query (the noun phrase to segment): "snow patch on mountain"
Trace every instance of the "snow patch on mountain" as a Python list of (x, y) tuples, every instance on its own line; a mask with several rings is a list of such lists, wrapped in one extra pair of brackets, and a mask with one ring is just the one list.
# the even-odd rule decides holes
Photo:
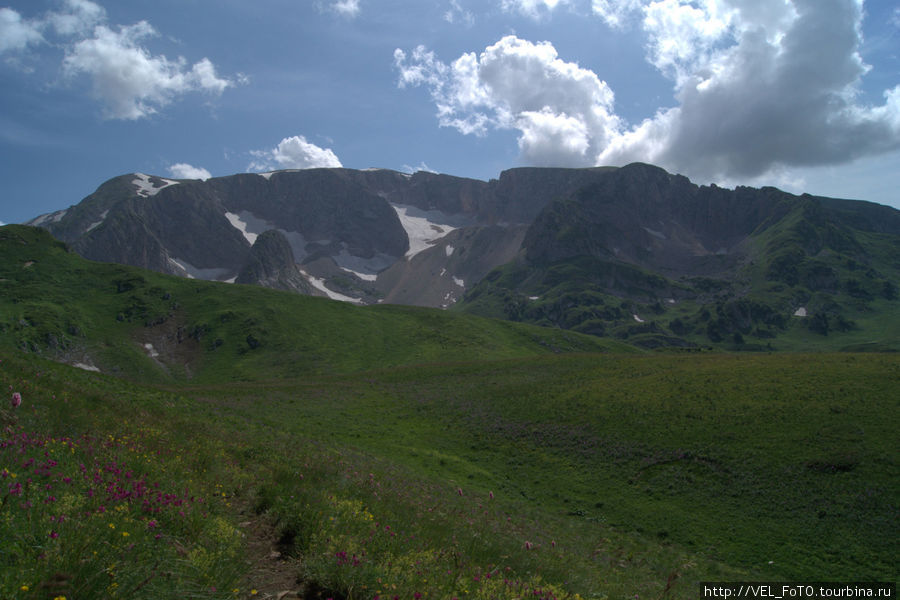
[[(238, 214), (226, 212), (225, 215), (231, 225), (240, 231), (248, 242), (253, 246), (258, 236), (262, 231), (250, 231), (251, 226), (249, 218), (262, 223), (266, 222), (254, 218), (251, 213), (244, 211)], [(254, 230), (259, 228), (253, 227)]]
[(86, 233), (91, 231), (100, 225), (104, 222), (110, 210), (107, 210), (100, 214), (100, 220), (96, 222), (91, 224), (85, 231)]
[(404, 257), (409, 259), (432, 246), (439, 240), (458, 228), (466, 225), (468, 221), (467, 217), (452, 216), (436, 210), (426, 211), (413, 206), (391, 203), (409, 239), (409, 249)]
[(300, 269), (300, 272), (310, 283), (313, 287), (325, 293), (328, 298), (335, 300), (357, 304), (363, 304), (363, 300), (358, 298), (353, 298), (330, 290), (325, 284), (324, 279), (314, 277), (305, 271)]
[(62, 209), (64, 210), (57, 211), (39, 216), (32, 220), (25, 223), (25, 225), (34, 226), (35, 227), (47, 222), (58, 222), (64, 218), (68, 211), (68, 209)]
[(345, 267), (341, 267), (341, 269), (356, 276), (361, 280), (373, 282), (377, 280), (377, 274), (373, 274), (358, 272), (351, 269)]
[(173, 180), (161, 178), (155, 178), (164, 182), (164, 185), (156, 188), (151, 181), (149, 175), (142, 173), (135, 173), (135, 178), (131, 183), (137, 187), (137, 195), (145, 198), (153, 196), (157, 194), (161, 190), (172, 185), (176, 185), (180, 182)]
[(377, 277), (378, 273), (386, 269), (396, 262), (396, 257), (382, 253), (378, 253), (369, 258), (365, 258), (353, 255), (348, 252), (346, 242), (340, 252), (332, 258), (338, 266), (344, 270), (356, 274), (361, 280), (374, 281)]
[(233, 270), (226, 268), (198, 268), (185, 261), (174, 258), (168, 258), (169, 263), (182, 271), (184, 276), (190, 279), (196, 279), (212, 281), (224, 280), (228, 276), (233, 274)]
[(465, 288), (465, 283), (463, 279), (458, 278), (454, 276), (452, 279), (457, 286)]
[(300, 262), (308, 254), (306, 250), (307, 241), (301, 233), (293, 231), (289, 231), (279, 228), (274, 224), (266, 220), (257, 217), (247, 210), (236, 213), (226, 212), (224, 216), (228, 219), (229, 223), (241, 232), (249, 243), (253, 245), (260, 234), (270, 230), (276, 230), (283, 234), (291, 247), (296, 262)]
[(452, 245), (448, 244), (445, 248), (445, 252), (447, 257), (449, 257), (453, 255), (455, 249)]
[(643, 227), (644, 230), (651, 235), (657, 238), (662, 240), (666, 240), (667, 238), (665, 234), (659, 231), (651, 229), (652, 228), (647, 227)]

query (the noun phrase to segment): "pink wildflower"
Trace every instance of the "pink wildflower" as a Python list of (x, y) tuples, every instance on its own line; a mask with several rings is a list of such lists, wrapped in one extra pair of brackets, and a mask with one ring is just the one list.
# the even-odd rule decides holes
[(531, 550), (533, 549), (533, 545), (530, 541), (526, 541), (524, 545), (525, 549), (527, 550)]
[(13, 392), (11, 400), (11, 405), (13, 409), (17, 408), (21, 405), (22, 399), (20, 392)]
[(458, 488), (457, 492), (459, 496), (463, 496), (463, 492), (461, 488)]
[(492, 501), (494, 499), (494, 495), (492, 491), (489, 491), (489, 496)]

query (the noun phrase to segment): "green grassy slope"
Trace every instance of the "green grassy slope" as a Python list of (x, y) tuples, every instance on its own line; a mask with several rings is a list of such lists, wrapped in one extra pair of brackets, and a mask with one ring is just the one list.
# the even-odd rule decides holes
[(200, 381), (249, 380), (355, 370), (432, 361), (519, 357), (558, 351), (628, 350), (627, 346), (557, 330), (544, 329), (431, 310), (394, 306), (358, 307), (332, 301), (254, 287), (188, 280), (127, 267), (83, 260), (41, 230), (8, 225), (0, 230), (0, 346), (38, 352), (72, 363), (80, 363), (147, 381), (190, 378)]
[[(370, 598), (697, 598), (699, 581), (745, 580), (896, 581), (900, 534), (895, 510), (900, 488), (898, 436), (900, 360), (896, 354), (627, 354), (599, 338), (437, 311), (390, 306), (362, 308), (258, 288), (189, 281), (80, 259), (39, 231), (8, 225), (0, 236), (0, 409), (0, 597), (254, 598), (277, 595), (270, 562), (260, 569), (256, 537), (269, 529), (285, 558), (276, 569), (309, 597)], [(45, 361), (41, 356), (95, 364), (128, 377), (118, 378)], [(144, 342), (159, 350), (158, 363), (145, 352)], [(22, 393), (22, 406), (11, 408), (11, 393)]]
[[(666, 356), (580, 355), (405, 367), (350, 375), (307, 377), (300, 381), (150, 388), (17, 354), (0, 356), (0, 383), (23, 393), (23, 406), (15, 410), (0, 451), (3, 485), (22, 481), (25, 492), (5, 495), (0, 512), (5, 554), (0, 562), (0, 596), (14, 598), (42, 597), (49, 586), (72, 597), (102, 597), (120, 588), (124, 597), (250, 598), (253, 589), (266, 591), (268, 573), (254, 571), (242, 528), (255, 519), (270, 522), (288, 560), (280, 566), (302, 580), (310, 597), (359, 598), (388, 597), (465, 598), (697, 598), (700, 580), (896, 580), (898, 468), (896, 389), (900, 383), (900, 361), (893, 355)], [(136, 481), (185, 499), (184, 505), (147, 513), (142, 497), (108, 499), (106, 480)], [(81, 463), (105, 479), (98, 501), (86, 494), (96, 480), (82, 476)], [(18, 451), (24, 438), (41, 442)]]

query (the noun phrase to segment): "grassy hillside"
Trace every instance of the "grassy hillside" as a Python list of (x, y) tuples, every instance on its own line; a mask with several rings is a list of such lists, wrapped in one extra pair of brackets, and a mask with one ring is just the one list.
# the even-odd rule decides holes
[[(897, 402), (900, 362), (892, 355), (656, 356), (588, 355), (408, 367), (289, 381), (161, 388), (143, 387), (19, 354), (3, 354), (0, 384), (22, 393), (22, 407), (5, 410), (0, 465), (5, 495), (0, 509), (1, 597), (253, 598), (293, 589), (312, 597), (489, 598), (697, 598), (700, 580), (896, 580), (898, 483)], [(272, 548), (284, 554), (282, 560), (269, 559)]]
[(354, 371), (371, 368), (433, 361), (508, 358), (564, 351), (628, 350), (628, 346), (571, 333), (417, 308), (393, 306), (356, 307), (347, 304), (255, 287), (188, 280), (123, 266), (85, 261), (41, 230), (18, 226), (0, 227), (0, 347), (35, 352), (73, 364), (77, 363), (144, 381), (182, 380), (209, 381), (250, 380)]

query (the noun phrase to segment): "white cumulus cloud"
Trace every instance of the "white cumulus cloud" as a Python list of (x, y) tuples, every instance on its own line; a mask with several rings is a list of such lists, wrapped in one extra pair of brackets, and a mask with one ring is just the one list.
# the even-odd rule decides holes
[(473, 13), (461, 7), (459, 0), (450, 0), (450, 7), (444, 14), (444, 20), (451, 24), (460, 23), (470, 27), (475, 24), (475, 17)]
[(397, 48), (394, 57), (401, 87), (423, 85), (430, 87), (440, 125), (455, 128), (465, 134), (485, 135), (490, 129), (517, 129), (520, 133), (518, 142), (523, 155), (534, 164), (566, 164), (589, 165), (620, 128), (620, 120), (613, 113), (614, 96), (607, 84), (591, 71), (560, 59), (550, 42), (533, 43), (511, 35), (503, 38), (480, 54), (466, 53), (448, 66), (420, 45), (409, 55)]
[(9, 8), (0, 8), (0, 53), (25, 50), (29, 45), (41, 43), (44, 39), (39, 24), (32, 21), (24, 20), (18, 12)]
[(413, 174), (417, 172), (437, 173), (438, 172), (431, 168), (423, 161), (421, 161), (418, 166), (414, 166), (406, 164), (402, 165), (401, 172), (409, 174)]
[(332, 9), (340, 14), (351, 17), (356, 16), (360, 11), (360, 0), (335, 0), (332, 5)]
[(92, 83), (92, 93), (105, 107), (105, 116), (114, 119), (140, 119), (153, 114), (177, 97), (190, 92), (202, 92), (220, 94), (235, 82), (218, 76), (213, 64), (206, 57), (189, 67), (184, 58), (170, 60), (162, 55), (153, 55), (141, 45), (142, 40), (158, 34), (145, 20), (133, 25), (120, 27), (117, 31), (101, 24), (94, 29), (93, 36), (75, 43), (67, 53), (63, 63), (64, 73), (73, 77), (82, 74), (88, 75)]
[(56, 32), (61, 35), (88, 35), (94, 26), (105, 21), (106, 13), (103, 7), (89, 0), (65, 0), (63, 11), (52, 12), (47, 15), (46, 22), (51, 25)]
[(642, 0), (592, 0), (592, 6), (593, 12), (605, 20), (606, 23), (612, 27), (623, 27), (634, 15), (640, 11), (642, 4)]
[[(628, 124), (615, 113), (613, 91), (593, 72), (561, 59), (550, 42), (535, 43), (508, 35), (479, 54), (467, 53), (447, 64), (423, 46), (408, 54), (398, 48), (393, 56), (399, 87), (424, 86), (430, 90), (440, 126), (454, 127), (464, 134), (484, 135), (494, 128), (519, 130), (518, 142), (523, 159), (530, 164), (582, 165), (651, 162), (701, 180), (726, 182), (773, 174), (783, 177), (789, 168), (836, 164), (900, 149), (900, 85), (885, 91), (883, 103), (863, 104), (858, 93), (862, 77), (871, 69), (860, 56), (862, 0), (592, 0), (593, 12), (611, 26), (621, 29), (640, 27), (646, 40), (646, 60), (672, 81), (675, 102), (639, 123)], [(509, 2), (509, 7), (537, 8), (542, 2)]]
[(91, 81), (92, 95), (104, 105), (104, 117), (115, 119), (138, 119), (149, 116), (182, 95), (191, 92), (221, 93), (236, 82), (219, 76), (212, 62), (206, 57), (190, 66), (184, 58), (171, 59), (161, 55), (154, 55), (142, 45), (144, 41), (159, 34), (146, 20), (129, 26), (108, 26), (105, 8), (90, 0), (60, 0), (60, 8), (27, 20), (10, 8), (0, 8), (0, 54), (7, 52), (25, 52), (32, 46), (43, 44), (50, 50), (65, 49), (62, 72), (71, 79), (85, 74)]
[(648, 60), (673, 80), (678, 105), (661, 111), (625, 133), (599, 155), (597, 162), (619, 164), (633, 160), (651, 161), (705, 180), (754, 177), (792, 167), (838, 164), (900, 148), (900, 86), (885, 92), (885, 103), (879, 106), (859, 104), (857, 91), (862, 77), (870, 68), (860, 57), (862, 8), (859, 0), (707, 0), (694, 4), (678, 0), (663, 0), (645, 3), (642, 27), (649, 37)]
[(25, 19), (16, 11), (10, 8), (0, 8), (0, 53), (8, 51), (22, 51), (33, 45), (48, 41), (43, 32), (52, 33), (65, 37), (89, 35), (94, 26), (105, 21), (106, 13), (103, 7), (89, 0), (64, 0), (59, 10), (47, 12), (40, 17)]
[(570, 0), (501, 0), (502, 9), (508, 12), (518, 12), (535, 19), (540, 17), (545, 12), (553, 11), (557, 6), (568, 4)]
[(274, 149), (253, 151), (249, 153), (256, 158), (247, 168), (251, 171), (269, 171), (283, 169), (328, 168), (341, 167), (341, 162), (332, 150), (322, 148), (306, 140), (304, 136), (294, 136), (282, 139)]
[(177, 179), (198, 179), (204, 181), (212, 177), (211, 173), (206, 169), (201, 167), (196, 167), (186, 163), (174, 163), (169, 168), (169, 172), (171, 176)]

